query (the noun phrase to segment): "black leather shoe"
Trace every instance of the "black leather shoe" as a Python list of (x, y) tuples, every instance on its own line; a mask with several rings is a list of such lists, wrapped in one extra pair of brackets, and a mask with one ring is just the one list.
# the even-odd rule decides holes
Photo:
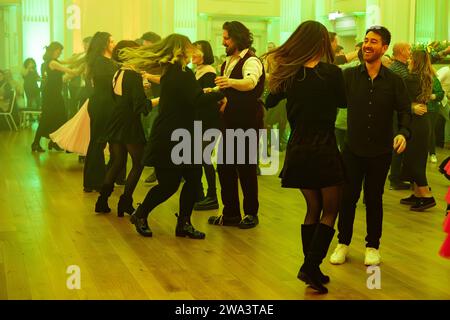
[(184, 223), (186, 224), (177, 224), (176, 231), (176, 237), (188, 237), (192, 239), (205, 239), (206, 236), (205, 233), (201, 232), (197, 230), (189, 223)]
[(33, 143), (31, 147), (32, 151), (33, 152), (35, 152), (42, 153), (46, 151), (41, 147), (39, 143)]
[(145, 218), (139, 218), (137, 215), (137, 209), (131, 216), (130, 222), (134, 224), (137, 232), (141, 235), (145, 237), (152, 237), (152, 231), (148, 225), (147, 219)]
[(222, 215), (218, 215), (220, 216), (213, 216), (209, 217), (208, 222), (208, 223), (212, 225), (227, 226), (239, 226), (241, 219), (240, 217), (226, 218)]
[(433, 207), (436, 206), (436, 202), (433, 196), (430, 198), (419, 198), (418, 202), (412, 206), (411, 206), (410, 210), (413, 211), (420, 212)]
[(246, 215), (241, 221), (239, 224), (239, 228), (242, 229), (250, 229), (255, 227), (259, 224), (259, 220), (258, 216), (248, 215)]
[(200, 211), (213, 210), (219, 209), (219, 204), (217, 198), (218, 197), (209, 197), (209, 196), (200, 201), (195, 203), (194, 208), (194, 210)]
[(414, 194), (407, 198), (405, 198), (400, 200), (400, 204), (406, 205), (410, 205), (411, 206), (416, 204), (420, 199), (418, 196), (417, 198)]

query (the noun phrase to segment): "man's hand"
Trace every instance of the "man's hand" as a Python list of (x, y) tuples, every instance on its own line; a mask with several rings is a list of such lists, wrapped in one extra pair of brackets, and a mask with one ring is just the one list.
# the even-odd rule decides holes
[(228, 79), (230, 78), (223, 76), (219, 76), (215, 78), (215, 83), (220, 89), (224, 89), (232, 87), (232, 79)]
[(227, 105), (227, 99), (225, 96), (223, 99), (218, 102), (220, 111), (222, 113), (224, 113), (225, 109)]
[(394, 138), (394, 142), (393, 146), (394, 150), (396, 150), (397, 153), (400, 154), (406, 149), (406, 139), (402, 134), (398, 135)]

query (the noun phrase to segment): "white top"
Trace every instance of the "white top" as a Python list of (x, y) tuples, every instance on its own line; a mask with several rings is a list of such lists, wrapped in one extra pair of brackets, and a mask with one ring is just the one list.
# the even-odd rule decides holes
[(438, 78), (441, 83), (442, 87), (445, 92), (447, 96), (450, 96), (450, 67), (446, 66), (447, 67), (443, 67), (437, 71), (437, 74)]
[[(262, 62), (256, 57), (249, 57), (244, 64), (242, 69), (243, 79), (251, 79), (253, 83), (252, 90), (256, 87), (263, 72)], [(231, 61), (232, 56), (226, 57), (226, 63), (224, 72), (224, 76), (229, 78), (234, 68), (240, 60), (244, 58), (247, 53), (249, 49), (244, 49), (240, 54), (238, 59), (234, 59)]]

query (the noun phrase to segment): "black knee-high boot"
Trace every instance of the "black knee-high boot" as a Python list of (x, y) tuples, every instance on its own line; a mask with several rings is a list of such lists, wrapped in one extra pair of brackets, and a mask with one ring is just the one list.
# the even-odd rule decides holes
[(179, 216), (177, 213), (176, 216), (178, 218), (177, 222), (176, 231), (176, 236), (179, 237), (188, 237), (192, 239), (205, 239), (206, 236), (205, 233), (199, 231), (194, 228), (191, 223), (190, 218), (189, 216)]
[[(308, 251), (312, 240), (316, 229), (318, 224), (313, 224), (311, 225), (302, 225), (301, 228), (302, 245), (303, 249), (304, 257), (306, 257)], [(321, 283), (326, 284), (330, 282), (330, 280), (329, 276), (323, 274), (319, 269), (321, 277)], [(297, 277), (301, 280), (304, 281), (304, 279), (302, 279), (302, 273), (300, 270)]]
[(320, 271), (319, 267), (323, 260), (326, 256), (331, 242), (333, 238), (335, 231), (333, 228), (323, 224), (319, 224), (316, 229), (305, 259), (305, 261), (300, 270), (301, 276), (304, 282), (310, 285), (313, 289), (317, 290), (320, 294), (328, 293), (328, 289), (324, 286), (320, 278), (321, 278)]
[(108, 205), (108, 199), (111, 194), (112, 194), (114, 187), (114, 185), (104, 184), (106, 185), (103, 185), (99, 196), (95, 206), (95, 212), (100, 213), (109, 213), (112, 211), (111, 210)]

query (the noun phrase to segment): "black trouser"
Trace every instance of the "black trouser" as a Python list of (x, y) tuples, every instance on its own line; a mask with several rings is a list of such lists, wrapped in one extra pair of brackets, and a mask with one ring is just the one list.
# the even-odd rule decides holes
[(198, 185), (201, 178), (201, 166), (188, 168), (165, 168), (155, 167), (155, 171), (158, 183), (158, 184), (148, 192), (145, 199), (140, 207), (143, 218), (147, 218), (149, 214), (155, 207), (169, 199), (172, 195), (176, 193), (183, 177), (185, 180), (180, 196), (180, 216), (183, 221), (188, 221), (191, 215), (197, 196)]
[[(401, 176), (403, 160), (404, 156), (403, 153), (399, 154), (394, 150), (392, 154), (392, 158), (391, 162), (389, 180), (391, 184), (399, 184), (403, 181), (401, 181)], [(393, 124), (394, 132), (396, 132), (398, 127), (398, 116), (397, 112), (394, 112)]]
[[(217, 196), (216, 193), (216, 178), (215, 169), (213, 165), (204, 163), (203, 166), (204, 171), (207, 182), (208, 187), (207, 192), (207, 197), (215, 198)], [(208, 141), (204, 142), (203, 141), (202, 155), (205, 149), (205, 148), (211, 144), (212, 143)], [(200, 180), (199, 189), (199, 196), (203, 195), (203, 185), (201, 181)]]
[(221, 188), (222, 201), (224, 206), (223, 212), (223, 216), (227, 218), (234, 218), (241, 217), (240, 210), (240, 206), (238, 186), (238, 180), (240, 181), (241, 187), (244, 197), (244, 201), (243, 206), (245, 215), (250, 215), (257, 216), (259, 207), (258, 196), (257, 165), (227, 165), (218, 165), (218, 171)]
[(343, 159), (348, 175), (348, 182), (344, 187), (343, 199), (339, 215), (338, 227), (339, 233), (338, 237), (339, 243), (349, 245), (351, 242), (353, 231), (353, 225), (355, 217), (356, 205), (360, 197), (362, 186), (364, 190), (366, 209), (366, 225), (367, 229), (366, 246), (378, 249), (380, 244), (380, 240), (382, 233), (383, 209), (382, 197), (384, 192), (384, 187), (390, 164), (392, 155), (390, 153), (381, 155), (374, 157), (360, 157), (351, 152), (346, 145), (343, 152)]

